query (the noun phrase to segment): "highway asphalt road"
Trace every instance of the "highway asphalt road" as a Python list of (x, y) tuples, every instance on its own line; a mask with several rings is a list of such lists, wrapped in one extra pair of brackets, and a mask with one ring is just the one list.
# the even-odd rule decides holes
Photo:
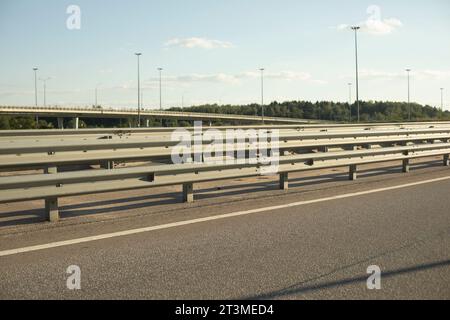
[[(124, 219), (65, 225), (50, 225), (40, 229), (17, 232), (5, 232), (0, 235), (0, 298), (33, 299), (273, 299), (450, 299), (450, 172), (448, 168), (438, 167), (405, 175), (392, 173), (354, 183), (343, 180), (329, 188), (322, 187), (306, 192), (291, 191), (252, 199), (201, 206), (185, 206), (166, 214), (137, 216)], [(87, 237), (84, 242), (55, 247), (56, 242), (166, 224), (160, 228), (107, 237), (98, 241)], [(66, 268), (75, 264), (81, 268), (81, 290), (69, 290), (66, 286)], [(377, 264), (382, 270), (380, 290), (367, 290), (367, 267)], [(49, 248), (20, 253), (9, 252), (10, 249), (23, 248), (42, 244), (50, 244)], [(189, 225), (176, 225), (178, 221), (190, 221)], [(261, 209), (254, 212), (244, 210)]]

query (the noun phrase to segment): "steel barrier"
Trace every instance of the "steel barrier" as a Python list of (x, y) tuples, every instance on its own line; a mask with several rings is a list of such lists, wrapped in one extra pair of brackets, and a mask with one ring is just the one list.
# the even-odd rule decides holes
[[(45, 174), (12, 175), (0, 178), (0, 203), (44, 199), (46, 216), (51, 221), (59, 220), (58, 198), (86, 194), (173, 185), (183, 185), (183, 200), (189, 202), (194, 200), (193, 184), (201, 182), (263, 175), (265, 166), (258, 162), (235, 162), (215, 164), (205, 163), (169, 164), (153, 164), (136, 167), (117, 168), (113, 170), (93, 169), (70, 172), (58, 172), (58, 166), (109, 161), (124, 161), (149, 160), (157, 158), (169, 158), (176, 143), (168, 140), (166, 135), (155, 136), (151, 139), (115, 140), (111, 139), (64, 141), (29, 141), (20, 137), (13, 143), (9, 141), (0, 141), (0, 168), (6, 170), (35, 167), (45, 168)], [(349, 179), (357, 179), (357, 165), (390, 161), (401, 161), (403, 172), (408, 172), (410, 159), (435, 156), (442, 156), (444, 165), (449, 166), (450, 142), (450, 126), (443, 127), (425, 128), (382, 129), (366, 130), (362, 128), (357, 130), (319, 131), (300, 132), (290, 129), (281, 131), (277, 145), (280, 151), (279, 162), (277, 172), (281, 189), (288, 189), (288, 174), (292, 172), (337, 167), (349, 167)], [(239, 146), (218, 142), (223, 150), (230, 149), (257, 153), (261, 151), (249, 142)], [(190, 157), (195, 158), (196, 149), (190, 149)], [(265, 148), (269, 149), (273, 147), (270, 141)], [(204, 146), (210, 146), (210, 142), (204, 141)], [(266, 131), (275, 130), (268, 127)]]

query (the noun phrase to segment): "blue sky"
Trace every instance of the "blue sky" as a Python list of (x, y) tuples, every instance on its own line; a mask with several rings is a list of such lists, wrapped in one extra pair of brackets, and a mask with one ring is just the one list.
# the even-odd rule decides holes
[[(440, 106), (440, 87), (446, 88), (444, 107), (450, 110), (450, 2), (446, 0), (413, 1), (399, 0), (380, 1), (346, 0), (339, 1), (265, 0), (167, 0), (161, 1), (121, 0), (0, 0), (0, 105), (34, 105), (34, 78), (32, 68), (37, 65), (39, 78), (52, 77), (47, 83), (47, 103), (54, 105), (93, 105), (96, 85), (100, 105), (134, 107), (137, 103), (137, 77), (135, 52), (141, 52), (141, 78), (144, 108), (159, 108), (158, 67), (163, 67), (163, 107), (180, 106), (184, 95), (185, 105), (208, 103), (251, 103), (260, 101), (260, 87), (259, 68), (265, 67), (265, 102), (295, 99), (349, 101), (348, 82), (354, 83), (354, 39), (348, 25), (359, 24), (363, 27), (359, 35), (360, 85), (360, 98), (366, 100), (386, 100), (405, 101), (407, 97), (407, 85), (405, 68), (411, 68), (411, 100)], [(80, 29), (70, 30), (65, 23), (70, 15), (66, 11), (69, 5), (76, 5), (81, 9)], [(39, 81), (39, 104), (43, 103), (43, 82)]]

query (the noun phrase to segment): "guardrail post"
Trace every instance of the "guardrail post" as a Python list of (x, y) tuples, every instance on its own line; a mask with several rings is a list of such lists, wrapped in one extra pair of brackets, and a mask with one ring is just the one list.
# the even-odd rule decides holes
[(323, 147), (319, 147), (318, 150), (320, 152), (328, 152), (329, 151), (329, 147), (327, 146), (321, 146)]
[(79, 128), (79, 117), (75, 117), (74, 121), (75, 119), (75, 129), (78, 130)]
[(450, 163), (449, 154), (447, 154), (443, 156), (443, 165), (446, 166), (450, 166)]
[(288, 190), (289, 186), (288, 175), (287, 171), (286, 173), (280, 173), (279, 176), (279, 186), (281, 190)]
[(45, 201), (45, 205), (46, 217), (47, 221), (54, 222), (60, 221), (59, 220), (59, 213), (58, 202), (58, 198), (54, 197), (50, 198), (46, 198)]
[(150, 119), (146, 119), (146, 127), (150, 127)]
[[(55, 222), (59, 220), (58, 199), (54, 197), (52, 198), (46, 198), (45, 201), (45, 212), (47, 221), (54, 222)], [(45, 169), (45, 174), (56, 174), (57, 172), (57, 167), (55, 166), (47, 166)]]
[(410, 170), (410, 159), (404, 159), (403, 161), (402, 168), (402, 172), (404, 173), (408, 173)]
[(185, 202), (190, 203), (194, 201), (193, 183), (184, 183), (183, 186), (183, 202)]
[(350, 165), (349, 168), (349, 180), (356, 180), (357, 178), (357, 165)]

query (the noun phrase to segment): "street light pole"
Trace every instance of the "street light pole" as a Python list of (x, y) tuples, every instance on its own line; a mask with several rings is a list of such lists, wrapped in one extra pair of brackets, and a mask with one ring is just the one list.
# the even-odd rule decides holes
[(350, 28), (353, 30), (354, 30), (355, 36), (355, 50), (356, 70), (356, 93), (357, 113), (357, 122), (360, 122), (360, 114), (359, 95), (359, 81), (358, 62), (358, 54), (357, 35), (357, 31), (361, 28), (358, 26), (354, 26)]
[(95, 107), (96, 107), (100, 106), (98, 104), (98, 88), (100, 85), (101, 84), (97, 84), (95, 88)]
[(260, 68), (261, 74), (261, 100), (262, 118), (262, 124), (264, 124), (264, 70), (265, 70), (264, 68)]
[(35, 86), (35, 107), (39, 106), (38, 105), (37, 96), (37, 73), (38, 69), (39, 68), (35, 67), (32, 69), (34, 70)]
[(351, 112), (352, 96), (352, 83), (348, 83), (349, 91), (349, 120), (351, 123)]
[(444, 88), (440, 88), (441, 92), (441, 115), (443, 115), (443, 103), (444, 105), (443, 100), (443, 96)]
[(160, 98), (159, 96), (160, 100), (160, 111), (162, 111), (162, 74), (163, 68), (159, 67), (161, 68), (158, 68), (159, 74), (159, 84)]
[(140, 109), (141, 105), (140, 98), (140, 56), (143, 54), (141, 53), (135, 53), (135, 54), (137, 57), (137, 67), (138, 85), (138, 127), (142, 126), (141, 125), (141, 118)]
[(40, 78), (41, 81), (43, 81), (43, 88), (44, 92), (43, 90), (44, 107), (46, 107), (46, 82), (52, 78), (49, 77), (47, 78)]
[(409, 69), (406, 69), (407, 74), (408, 90), (408, 121), (411, 121), (411, 113), (410, 96), (410, 73), (411, 69), (407, 68)]
[[(33, 68), (34, 73), (35, 91), (35, 106), (37, 109), (38, 104), (37, 97), (37, 74), (38, 68), (36, 67)], [(39, 127), (39, 116), (36, 112), (35, 121), (35, 126), (37, 130)]]

